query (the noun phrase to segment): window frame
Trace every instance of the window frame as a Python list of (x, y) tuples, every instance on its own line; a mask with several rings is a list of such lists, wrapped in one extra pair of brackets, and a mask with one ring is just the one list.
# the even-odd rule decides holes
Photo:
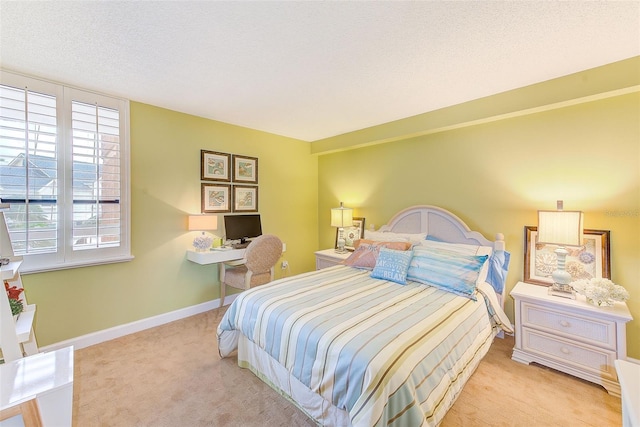
[[(108, 95), (40, 78), (0, 69), (0, 84), (21, 88), (56, 96), (57, 158), (58, 215), (57, 230), (57, 247), (55, 253), (33, 254), (23, 254), (22, 273), (33, 273), (129, 261), (133, 259), (131, 252), (131, 238), (130, 119), (129, 100)], [(118, 110), (120, 134), (120, 244), (116, 247), (97, 248), (77, 250), (73, 249), (73, 168), (72, 111), (72, 101), (97, 105)]]

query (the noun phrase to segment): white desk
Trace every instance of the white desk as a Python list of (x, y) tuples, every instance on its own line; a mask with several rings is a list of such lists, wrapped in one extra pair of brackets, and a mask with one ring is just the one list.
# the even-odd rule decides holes
[(230, 249), (228, 250), (211, 250), (204, 252), (199, 252), (191, 250), (187, 250), (187, 259), (195, 263), (203, 265), (212, 264), (243, 259), (245, 254), (246, 249)]
[(0, 410), (5, 410), (30, 400), (36, 399), (43, 425), (60, 427), (72, 425), (72, 417), (74, 356), (73, 347), (68, 347), (45, 353), (40, 353), (22, 358), (0, 365)]
[[(192, 262), (203, 265), (214, 264), (225, 262), (238, 261), (243, 260), (245, 254), (246, 248), (242, 249), (215, 250), (211, 250), (204, 252), (199, 252), (191, 250), (187, 250), (187, 259)], [(224, 295), (223, 290), (223, 285), (221, 281), (220, 286), (220, 295)], [(224, 298), (221, 298), (220, 306), (224, 305)], [(224, 266), (219, 267), (224, 269)]]

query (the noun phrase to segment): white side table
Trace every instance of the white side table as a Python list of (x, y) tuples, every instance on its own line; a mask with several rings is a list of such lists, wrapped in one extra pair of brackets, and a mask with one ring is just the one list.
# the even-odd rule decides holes
[(614, 365), (616, 359), (626, 360), (626, 323), (633, 319), (625, 303), (617, 303), (611, 307), (596, 307), (587, 303), (583, 295), (576, 295), (576, 300), (549, 295), (547, 287), (518, 282), (510, 294), (515, 300), (516, 341), (512, 356), (513, 360), (527, 364), (535, 362), (601, 385), (612, 395), (620, 397), (620, 386)]
[(319, 251), (315, 252), (316, 262), (316, 270), (331, 267), (338, 264), (342, 261), (346, 259), (350, 256), (352, 252), (348, 252), (343, 254), (337, 253), (336, 254), (335, 249), (326, 249)]
[(0, 411), (4, 412), (23, 403), (36, 400), (43, 426), (71, 427), (72, 423), (74, 354), (73, 346), (57, 350), (28, 356), (0, 365)]
[(636, 427), (640, 426), (640, 365), (623, 360), (616, 360), (615, 364), (621, 388), (622, 410), (622, 415), (623, 427)]

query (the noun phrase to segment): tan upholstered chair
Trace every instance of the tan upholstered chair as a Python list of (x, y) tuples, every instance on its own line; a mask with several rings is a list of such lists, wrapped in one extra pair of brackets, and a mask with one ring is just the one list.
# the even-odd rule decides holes
[(276, 235), (260, 235), (247, 246), (244, 259), (242, 261), (226, 263), (220, 265), (220, 303), (223, 307), (227, 286), (245, 290), (255, 286), (267, 283), (274, 279), (274, 268), (276, 263), (282, 254), (282, 242)]

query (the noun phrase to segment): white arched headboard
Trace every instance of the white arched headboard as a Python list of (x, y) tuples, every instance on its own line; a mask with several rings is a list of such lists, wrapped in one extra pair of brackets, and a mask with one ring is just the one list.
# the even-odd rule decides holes
[(424, 233), (438, 240), (453, 243), (464, 243), (485, 246), (491, 246), (495, 250), (505, 250), (505, 245), (503, 233), (497, 233), (495, 241), (490, 241), (477, 231), (471, 231), (469, 227), (458, 217), (454, 214), (440, 207), (427, 205), (419, 205), (407, 208), (399, 212), (391, 218), (387, 224), (382, 226), (378, 231), (385, 232), (408, 233)]
[[(425, 234), (435, 239), (443, 242), (468, 244), (492, 247), (494, 252), (505, 251), (504, 234), (498, 233), (495, 241), (488, 240), (479, 232), (473, 231), (456, 215), (440, 207), (427, 205), (419, 205), (407, 208), (394, 215), (387, 224), (380, 227), (379, 232), (411, 233)], [(502, 286), (502, 292), (497, 294), (500, 306), (504, 308), (504, 302), (506, 286)]]

